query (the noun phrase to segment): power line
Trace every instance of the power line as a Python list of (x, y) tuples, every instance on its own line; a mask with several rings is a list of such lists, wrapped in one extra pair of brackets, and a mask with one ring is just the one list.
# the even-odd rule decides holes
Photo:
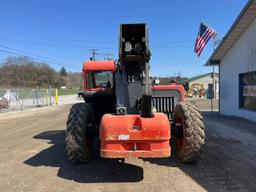
[[(63, 62), (59, 61), (59, 62), (51, 60), (48, 60), (52, 58), (49, 58), (36, 55), (27, 52), (21, 51), (17, 51), (19, 52), (28, 53), (25, 55), (26, 54), (22, 54), (15, 52), (13, 52), (16, 50), (11, 48), (3, 46), (0, 45), (0, 47), (7, 48), (5, 49), (15, 50), (13, 51), (11, 51), (0, 49), (0, 52), (2, 52), (10, 54), (19, 56), (33, 58), (31, 59), (37, 60), (43, 62), (55, 64), (61, 66), (65, 66), (67, 67), (81, 70), (81, 68), (79, 67), (74, 66), (70, 64), (66, 64)], [(157, 65), (150, 65), (153, 67), (171, 67), (177, 65), (187, 64), (191, 64), (199, 61), (195, 60), (188, 60), (186, 61), (178, 62), (173, 64)], [(93, 49), (91, 50), (95, 50), (95, 51), (97, 50)]]
[(78, 42), (84, 42), (88, 43), (89, 41), (78, 39), (66, 38), (51, 36), (46, 35), (48, 36), (46, 36), (41, 34), (35, 33), (25, 32), (21, 31), (11, 30), (4, 28), (0, 27), (2, 29), (5, 31), (17, 34), (21, 34), (25, 35), (38, 37), (50, 39), (61, 40), (69, 41)]
[[(14, 39), (6, 39), (0, 38), (0, 41), (10, 41), (20, 43), (34, 44), (35, 45), (43, 46), (60, 47), (74, 48), (79, 49), (89, 49), (92, 47), (90, 46), (81, 46), (73, 45), (63, 44), (59, 44), (45, 43), (33, 41), (26, 41)], [(192, 45), (177, 45), (175, 46), (153, 46), (150, 48), (157, 49), (169, 49), (182, 48), (186, 48), (195, 47)], [(100, 49), (113, 50), (118, 48), (110, 47), (105, 47), (97, 46), (96, 50), (97, 49)], [(180, 41), (175, 41), (178, 42)]]
[(109, 52), (104, 54), (104, 59), (109, 61), (114, 60), (114, 54)]
[[(5, 31), (10, 32), (16, 34), (23, 34), (23, 35), (39, 37), (48, 39), (63, 40), (67, 41), (80, 42), (80, 43), (83, 42), (88, 43), (88, 42), (92, 43), (91, 42), (83, 39), (79, 39), (65, 38), (53, 36), (48, 36), (48, 35), (46, 36), (41, 34), (35, 33), (26, 32), (22, 31), (11, 30), (4, 28), (0, 27), (1, 31)], [(170, 40), (172, 41), (168, 41), (168, 43), (190, 43), (193, 41), (189, 40)], [(101, 44), (106, 44), (106, 42), (96, 42)], [(95, 43), (95, 40), (94, 42), (93, 40), (93, 43)]]
[(19, 50), (15, 49), (5, 46), (0, 45), (0, 47), (11, 50), (12, 51), (19, 52), (25, 54), (27, 54), (31, 56), (41, 58), (42, 59), (51, 60), (55, 62), (61, 63), (66, 65), (68, 63), (65, 62), (54, 59), (55, 58), (44, 57), (34, 54)]
[(182, 45), (180, 46), (159, 46), (153, 47), (151, 48), (158, 49), (168, 49), (181, 48), (190, 48), (195, 46), (189, 45)]
[(26, 55), (21, 54), (10, 51), (0, 49), (0, 52), (2, 52), (18, 56), (30, 58), (35, 60), (47, 63), (50, 63), (56, 65), (69, 67), (70, 68), (79, 69), (79, 68), (72, 66), (62, 64), (46, 60), (44, 60), (37, 58)]
[(223, 7), (218, 7), (214, 8), (189, 10), (161, 13), (140, 14), (128, 15), (74, 15), (54, 14), (37, 13), (33, 12), (19, 12), (11, 10), (1, 10), (0, 13), (11, 14), (15, 14), (33, 16), (52, 17), (74, 18), (127, 18), (146, 17), (164, 16), (171, 15), (184, 14), (188, 14), (204, 12), (216, 11), (220, 10), (232, 9), (237, 8), (242, 6), (244, 5), (235, 5), (231, 6)]
[[(49, 63), (61, 66), (65, 66), (71, 68), (78, 69), (82, 70), (80, 69), (82, 68), (76, 67), (72, 65), (61, 63), (54, 61), (52, 61), (48, 59), (47, 58), (43, 59), (45, 57), (37, 56), (33, 56), (33, 54), (23, 54), (12, 51), (4, 50), (5, 49), (0, 49), (0, 52), (2, 52), (18, 56), (26, 57), (36, 60), (43, 62)], [(0, 47), (4, 47), (5, 46), (0, 46)]]
[[(25, 43), (38, 45), (43, 46), (61, 47), (74, 48), (85, 49), (89, 49), (92, 47), (90, 46), (79, 46), (75, 45), (61, 44), (44, 43), (40, 42), (30, 41), (26, 41), (14, 39), (6, 39), (0, 38), (0, 41), (9, 41), (21, 43)], [(116, 49), (113, 47), (98, 47), (96, 48), (105, 49)]]
[(192, 59), (188, 60), (178, 61), (178, 62), (171, 64), (166, 64), (154, 65), (150, 65), (153, 67), (169, 67), (181, 65), (186, 64), (193, 64), (197, 62), (201, 62), (205, 59), (202, 58), (201, 59), (197, 60), (199, 59), (195, 60)]

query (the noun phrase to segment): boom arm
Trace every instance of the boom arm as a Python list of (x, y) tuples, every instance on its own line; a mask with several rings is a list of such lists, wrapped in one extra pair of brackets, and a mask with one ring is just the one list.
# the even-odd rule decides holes
[(116, 88), (117, 104), (117, 113), (121, 114), (120, 111), (128, 113), (136, 114), (140, 113), (144, 117), (152, 117), (151, 100), (151, 85), (149, 75), (149, 67), (150, 53), (148, 45), (148, 32), (146, 24), (124, 24), (120, 26), (119, 53), (119, 66), (116, 75), (117, 79), (116, 80), (117, 84)]

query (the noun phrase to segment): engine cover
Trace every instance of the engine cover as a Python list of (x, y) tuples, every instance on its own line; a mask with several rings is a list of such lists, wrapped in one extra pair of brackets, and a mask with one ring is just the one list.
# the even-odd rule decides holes
[(127, 115), (121, 115), (105, 114), (102, 118), (100, 128), (100, 132), (101, 148), (100, 153), (102, 158), (125, 158), (132, 157), (153, 158), (170, 157), (170, 123), (167, 117), (164, 113), (154, 113), (154, 117), (150, 118), (144, 118), (138, 115), (129, 114)]

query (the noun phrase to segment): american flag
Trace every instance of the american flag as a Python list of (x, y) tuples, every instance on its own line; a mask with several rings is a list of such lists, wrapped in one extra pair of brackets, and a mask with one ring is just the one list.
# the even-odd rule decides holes
[(214, 30), (211, 28), (202, 23), (201, 22), (200, 26), (196, 41), (194, 49), (194, 52), (197, 54), (198, 58), (201, 54), (208, 41), (216, 34), (215, 30)]

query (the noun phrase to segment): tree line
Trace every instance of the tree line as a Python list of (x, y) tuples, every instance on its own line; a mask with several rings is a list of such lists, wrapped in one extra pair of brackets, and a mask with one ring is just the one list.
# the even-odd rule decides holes
[(35, 61), (30, 58), (26, 57), (7, 57), (0, 65), (0, 88), (32, 88), (39, 87), (46, 88), (50, 86), (55, 88), (59, 88), (61, 86), (65, 86), (68, 88), (79, 88), (83, 82), (81, 73), (68, 73), (64, 67), (61, 68), (60, 71), (57, 71), (48, 64), (43, 62), (39, 62)]

